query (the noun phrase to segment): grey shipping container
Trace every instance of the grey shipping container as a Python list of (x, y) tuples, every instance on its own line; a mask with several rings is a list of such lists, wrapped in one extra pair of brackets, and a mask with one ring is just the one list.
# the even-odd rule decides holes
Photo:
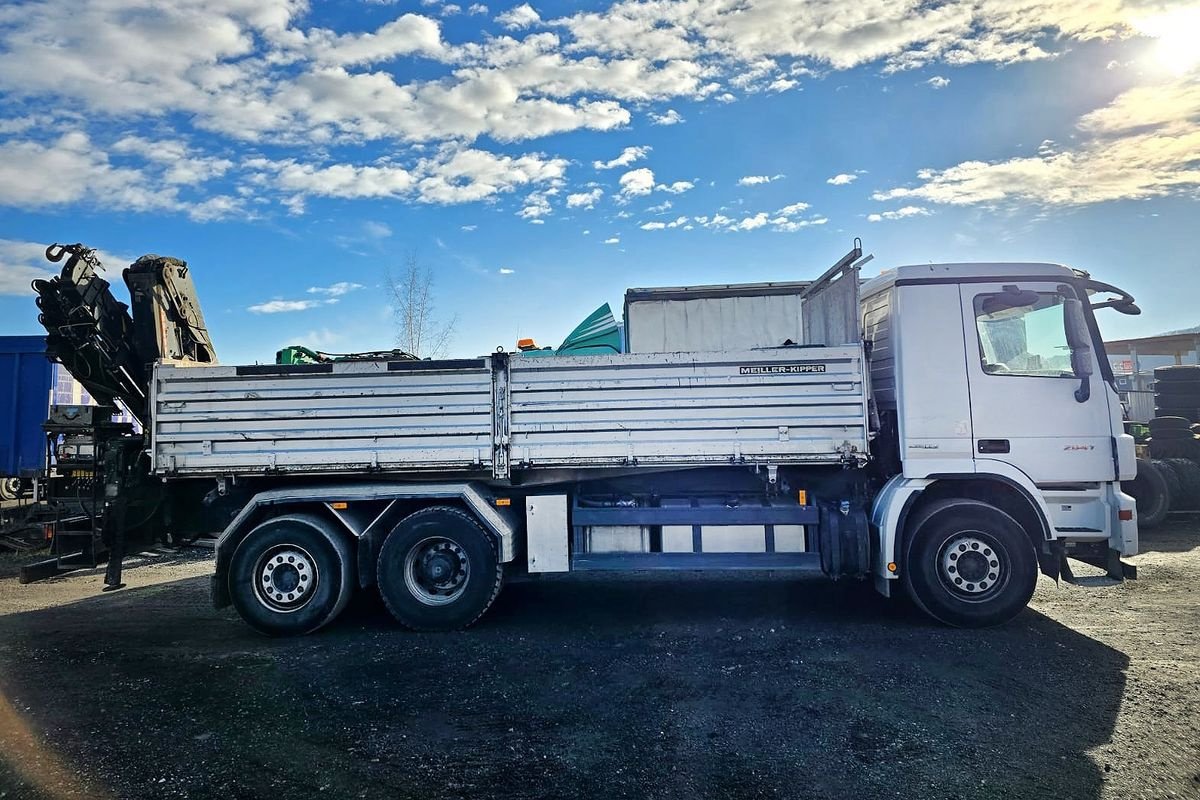
[(806, 340), (802, 310), (803, 293), (812, 283), (803, 281), (630, 289), (625, 294), (624, 319), (627, 351), (637, 353), (711, 351), (779, 346), (788, 341), (800, 343)]

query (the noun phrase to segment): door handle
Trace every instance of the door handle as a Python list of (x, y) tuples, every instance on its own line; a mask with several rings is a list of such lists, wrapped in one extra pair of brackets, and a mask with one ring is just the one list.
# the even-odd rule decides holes
[(980, 454), (1003, 454), (1010, 453), (1010, 442), (1006, 439), (978, 439), (977, 449)]

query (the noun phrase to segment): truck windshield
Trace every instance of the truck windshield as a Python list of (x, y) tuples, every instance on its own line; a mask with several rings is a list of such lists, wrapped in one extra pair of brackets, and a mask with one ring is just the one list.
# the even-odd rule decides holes
[(1064, 325), (1063, 298), (1057, 293), (1037, 293), (1037, 301), (1030, 305), (990, 312), (983, 310), (991, 305), (987, 301), (997, 295), (981, 294), (974, 297), (974, 308), (983, 370), (989, 374), (1055, 377), (1075, 377), (1071, 367), (1070, 350)]

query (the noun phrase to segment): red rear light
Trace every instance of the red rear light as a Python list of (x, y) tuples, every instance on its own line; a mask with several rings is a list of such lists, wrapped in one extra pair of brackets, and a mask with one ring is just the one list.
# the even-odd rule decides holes
[(54, 524), (50, 523), (45, 523), (43, 526), (44, 539), (48, 540), (52, 539), (54, 534)]
[(1118, 516), (1120, 521), (1133, 521), (1133, 510), (1123, 509), (1119, 511)]

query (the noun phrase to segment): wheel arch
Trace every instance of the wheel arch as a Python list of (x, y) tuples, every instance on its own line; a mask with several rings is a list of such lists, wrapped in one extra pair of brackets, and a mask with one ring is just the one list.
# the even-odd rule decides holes
[(1049, 544), (1053, 536), (1047, 512), (1028, 486), (1011, 476), (994, 472), (959, 474), (935, 474), (919, 480), (895, 476), (877, 496), (872, 518), (880, 556), (875, 572), (877, 590), (886, 595), (890, 594), (889, 582), (899, 575), (888, 570), (886, 564), (898, 562), (907, 545), (912, 519), (931, 503), (948, 498), (972, 499), (991, 504), (1013, 517), (1026, 533), (1037, 553), (1042, 571), (1052, 577), (1057, 577), (1059, 561), (1050, 551)]

